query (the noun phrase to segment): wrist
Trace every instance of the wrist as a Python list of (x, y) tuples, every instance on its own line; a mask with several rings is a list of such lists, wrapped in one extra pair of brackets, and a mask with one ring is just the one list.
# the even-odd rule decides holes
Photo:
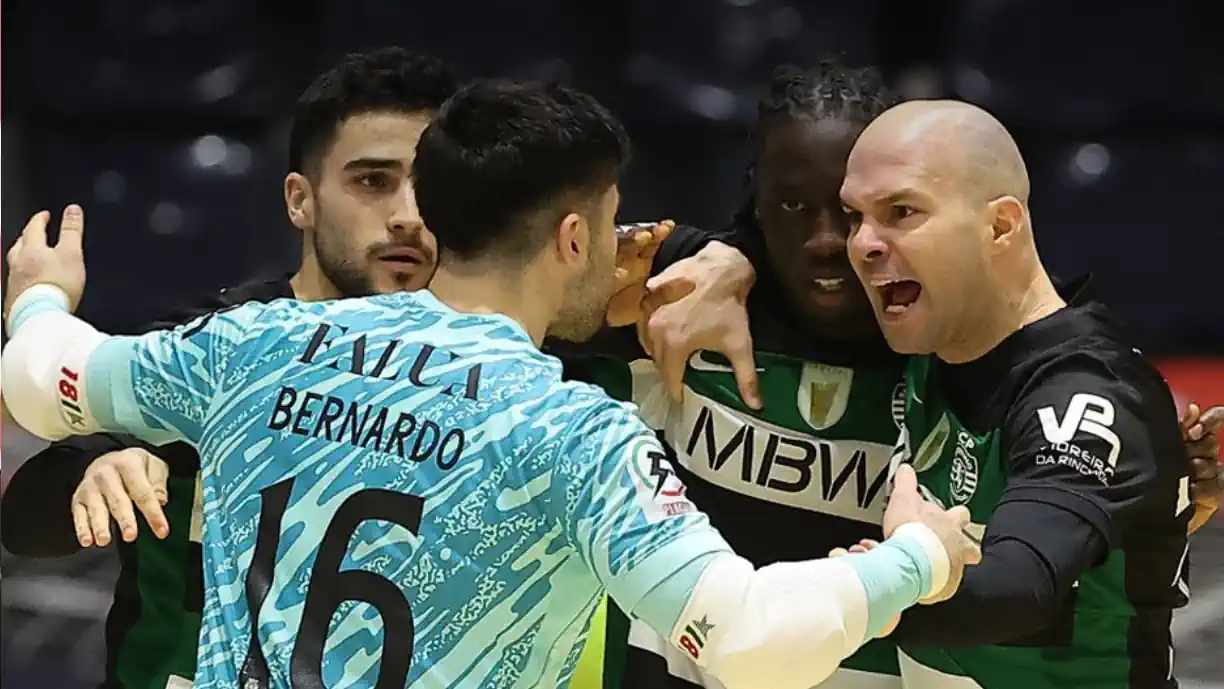
[(939, 537), (926, 525), (916, 522), (912, 522), (899, 526), (885, 543), (894, 546), (903, 551), (913, 559), (922, 576), (923, 592), (919, 599), (925, 599), (943, 590), (947, 585), (951, 575), (951, 563), (949, 555)]
[(58, 286), (50, 283), (37, 283), (26, 288), (15, 298), (6, 319), (6, 326), (10, 337), (14, 335), (23, 323), (27, 322), (29, 318), (38, 313), (51, 310), (71, 313), (70, 301), (66, 292)]

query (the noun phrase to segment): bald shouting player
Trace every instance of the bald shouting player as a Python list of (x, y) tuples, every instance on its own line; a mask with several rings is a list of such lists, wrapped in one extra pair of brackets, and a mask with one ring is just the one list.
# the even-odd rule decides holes
[(896, 631), (906, 687), (1093, 689), (1173, 687), (1170, 623), (1173, 609), (1185, 603), (1186, 532), (1191, 513), (1187, 456), (1172, 398), (1162, 378), (1126, 338), (1107, 309), (1077, 293), (1060, 295), (1038, 258), (1028, 206), (1029, 183), (1022, 155), (1003, 125), (981, 109), (957, 102), (912, 102), (892, 108), (867, 127), (850, 154), (841, 196), (853, 223), (849, 251), (890, 347), (912, 357), (908, 366), (905, 428), (896, 458), (913, 463), (928, 498), (946, 506), (967, 505), (984, 550), (981, 565), (967, 569), (960, 591), (947, 602), (904, 614)]

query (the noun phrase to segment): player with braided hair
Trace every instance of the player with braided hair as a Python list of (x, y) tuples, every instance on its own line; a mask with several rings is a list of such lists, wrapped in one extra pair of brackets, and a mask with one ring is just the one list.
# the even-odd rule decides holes
[[(749, 360), (755, 358), (759, 388), (745, 384), (744, 365), (708, 352), (697, 352), (681, 378), (662, 380), (647, 361), (626, 367), (604, 362), (574, 373), (638, 404), (647, 423), (658, 429), (675, 455), (672, 462), (694, 499), (736, 549), (759, 566), (823, 555), (840, 546), (880, 537), (890, 450), (900, 431), (893, 401), (902, 402), (902, 358), (889, 350), (878, 329), (870, 304), (844, 253), (849, 229), (838, 198), (849, 150), (865, 125), (900, 99), (886, 89), (878, 72), (825, 61), (812, 68), (778, 67), (766, 86), (752, 134), (756, 157), (748, 171), (746, 203), (718, 238), (750, 255), (759, 272), (746, 305), (751, 330), (742, 334)], [(722, 686), (697, 666), (692, 650), (686, 655), (640, 623), (608, 610), (604, 688), (673, 689)], [(822, 687), (900, 687), (895, 645), (878, 639), (847, 660)], [(683, 226), (662, 246), (655, 260), (656, 280), (667, 280), (667, 265), (682, 257)], [(691, 638), (698, 655), (706, 630), (695, 623)], [(728, 320), (689, 313), (692, 324)], [(658, 352), (664, 343), (647, 341), (648, 347)]]

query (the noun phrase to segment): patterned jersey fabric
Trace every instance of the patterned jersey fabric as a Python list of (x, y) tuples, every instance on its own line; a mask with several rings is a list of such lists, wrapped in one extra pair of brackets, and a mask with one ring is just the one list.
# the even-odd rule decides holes
[[(655, 435), (637, 420), (631, 406), (613, 401), (595, 387), (560, 381), (560, 362), (540, 352), (520, 326), (504, 316), (456, 313), (425, 291), (311, 304), (287, 300), (223, 310), (173, 331), (109, 339), (91, 354), (82, 382), (89, 414), (108, 430), (127, 431), (152, 442), (184, 439), (201, 449), (203, 481), (205, 601), (196, 689), (228, 687), (564, 687), (573, 671), (593, 612), (604, 591), (665, 636), (673, 629), (706, 559), (728, 547), (687, 498)], [(650, 592), (650, 606), (637, 605)]]

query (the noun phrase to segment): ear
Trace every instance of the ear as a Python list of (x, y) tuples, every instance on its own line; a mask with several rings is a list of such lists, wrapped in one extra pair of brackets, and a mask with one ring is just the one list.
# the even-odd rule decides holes
[(287, 214), (292, 224), (300, 230), (309, 231), (315, 227), (314, 191), (310, 181), (303, 174), (292, 172), (285, 177), (283, 191)]
[(1009, 246), (1018, 240), (1024, 233), (1028, 226), (1028, 214), (1025, 205), (1013, 196), (1003, 196), (993, 201), (988, 204), (988, 211), (992, 229), (992, 240), (995, 245), (1001, 247)]
[(567, 266), (581, 267), (586, 264), (591, 241), (589, 223), (585, 217), (577, 213), (570, 212), (563, 217), (557, 227), (557, 249), (559, 262)]

